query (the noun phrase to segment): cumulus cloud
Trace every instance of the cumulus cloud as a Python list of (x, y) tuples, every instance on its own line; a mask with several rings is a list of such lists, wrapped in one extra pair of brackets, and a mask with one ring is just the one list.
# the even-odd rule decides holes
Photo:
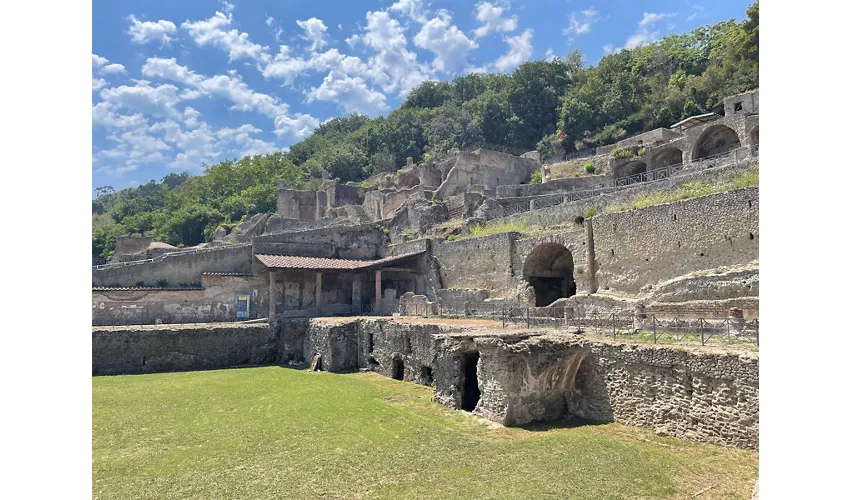
[(639, 22), (637, 31), (628, 38), (625, 45), (625, 49), (632, 49), (645, 44), (653, 42), (659, 39), (660, 34), (660, 30), (654, 29), (655, 24), (664, 19), (672, 18), (678, 15), (677, 13), (652, 13), (644, 12), (642, 18)]
[(362, 34), (357, 35), (356, 39), (376, 53), (368, 59), (368, 69), (366, 76), (381, 87), (386, 92), (398, 92), (401, 97), (405, 95), (430, 76), (430, 71), (419, 62), (415, 53), (407, 49), (407, 41), (403, 30), (398, 21), (394, 19), (385, 11), (377, 12), (368, 12), (366, 16), (367, 24)]
[(139, 21), (134, 15), (130, 15), (128, 19), (131, 24), (127, 32), (130, 36), (133, 43), (144, 44), (157, 41), (164, 45), (168, 45), (172, 38), (168, 35), (173, 35), (176, 31), (176, 24), (166, 20), (161, 20), (154, 22), (147, 22)]
[(311, 42), (310, 50), (314, 51), (322, 49), (327, 43), (325, 36), (327, 29), (323, 21), (314, 17), (304, 21), (300, 20), (296, 21), (297, 25), (304, 31), (303, 39)]
[(108, 59), (97, 55), (96, 54), (92, 54), (92, 62), (93, 68), (97, 68), (102, 66), (108, 63)]
[(126, 73), (125, 68), (123, 65), (115, 63), (116, 64), (110, 64), (102, 67), (101, 72), (105, 74), (115, 74)]
[(176, 86), (169, 84), (151, 86), (149, 81), (137, 80), (133, 86), (123, 85), (116, 87), (103, 89), (100, 93), (100, 97), (106, 102), (127, 110), (154, 116), (168, 116), (175, 113), (174, 105), (180, 102), (179, 90)]
[(403, 15), (421, 24), (427, 20), (426, 13), (422, 0), (399, 0), (390, 6), (389, 10), (398, 12)]
[(276, 40), (280, 41), (283, 31), (278, 25), (274, 17), (270, 16), (267, 16), (266, 21), (266, 25), (272, 28), (274, 35)]
[(437, 17), (427, 21), (419, 32), (414, 38), (414, 45), (433, 52), (435, 56), (432, 65), (435, 70), (447, 73), (453, 72), (460, 67), (465, 66), (469, 53), (478, 47), (477, 43), (467, 38), (464, 33), (451, 23), (451, 17), (447, 11), (443, 10), (438, 13)]
[(373, 116), (388, 109), (385, 95), (380, 92), (370, 89), (366, 82), (360, 77), (351, 77), (342, 72), (330, 71), (319, 87), (315, 87), (306, 93), (308, 103), (317, 100), (335, 102), (347, 113), (361, 113)]
[(499, 58), (492, 64), (492, 68), (500, 72), (508, 72), (513, 70), (523, 63), (529, 60), (531, 56), (533, 48), (532, 46), (533, 30), (527, 28), (522, 34), (511, 37), (506, 37), (505, 40), (509, 47), (508, 52)]
[(578, 36), (586, 34), (591, 32), (591, 26), (598, 21), (600, 17), (599, 12), (593, 9), (581, 10), (579, 13), (574, 12), (570, 13), (569, 26), (563, 30), (563, 34), (567, 37), (570, 42), (574, 40)]
[(181, 28), (186, 30), (198, 46), (210, 45), (228, 51), (230, 61), (246, 59), (262, 60), (268, 48), (252, 42), (247, 33), (241, 33), (236, 29), (225, 29), (232, 24), (232, 14), (217, 12), (209, 19), (194, 22), (186, 21), (181, 24)]
[(293, 56), (290, 47), (281, 44), (278, 53), (260, 70), (265, 78), (273, 78), (282, 80), (288, 85), (292, 83), (295, 77), (303, 72), (310, 66), (309, 62), (302, 58)]
[(231, 110), (258, 112), (274, 120), (276, 133), (280, 136), (290, 134), (299, 138), (304, 137), (320, 123), (310, 115), (299, 113), (289, 116), (289, 105), (281, 102), (276, 98), (253, 90), (237, 75), (216, 75), (209, 77), (197, 73), (184, 66), (177, 64), (176, 59), (148, 58), (142, 69), (142, 74), (148, 77), (156, 77), (171, 80), (191, 87), (196, 92), (188, 94), (185, 98), (200, 96), (215, 97), (225, 99), (231, 103)]
[(515, 30), (518, 25), (518, 16), (515, 15), (508, 18), (502, 16), (507, 9), (503, 7), (498, 7), (489, 2), (482, 2), (476, 5), (477, 12), (476, 19), (483, 25), (473, 31), (475, 38), (480, 38), (485, 36), (491, 32), (510, 32)]

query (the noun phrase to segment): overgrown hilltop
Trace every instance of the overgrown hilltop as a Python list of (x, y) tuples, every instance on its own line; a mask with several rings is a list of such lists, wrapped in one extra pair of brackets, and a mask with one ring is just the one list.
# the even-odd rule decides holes
[(288, 152), (251, 156), (206, 166), (203, 175), (174, 174), (138, 187), (116, 191), (108, 186), (97, 189), (92, 211), (92, 256), (110, 257), (119, 234), (144, 234), (175, 245), (191, 246), (207, 240), (219, 226), (234, 226), (247, 215), (275, 210), (276, 182), (307, 189), (325, 172), (342, 181), (359, 181), (377, 173), (397, 171), (409, 156), (416, 161), (457, 147), (462, 148), (485, 141), (529, 150), (537, 148), (543, 156), (609, 144), (633, 134), (661, 127), (714, 108), (724, 97), (758, 87), (758, 2), (748, 7), (746, 21), (731, 20), (666, 37), (656, 43), (606, 56), (595, 66), (585, 66), (578, 50), (563, 59), (528, 61), (511, 74), (471, 74), (446, 82), (426, 82), (414, 89), (402, 105), (387, 116), (373, 119), (356, 114), (334, 119), (317, 128), (312, 135), (292, 146)]

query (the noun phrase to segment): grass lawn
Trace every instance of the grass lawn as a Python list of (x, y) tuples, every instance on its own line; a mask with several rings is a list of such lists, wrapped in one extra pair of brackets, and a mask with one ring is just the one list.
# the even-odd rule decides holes
[(547, 425), (524, 428), (505, 428), (431, 402), (432, 389), (365, 373), (344, 374), (317, 373), (274, 367), (93, 378), (93, 498), (408, 498), (590, 498), (689, 498), (701, 491), (697, 498), (749, 498), (758, 469), (758, 453), (661, 438), (648, 431), (614, 424), (581, 426)]

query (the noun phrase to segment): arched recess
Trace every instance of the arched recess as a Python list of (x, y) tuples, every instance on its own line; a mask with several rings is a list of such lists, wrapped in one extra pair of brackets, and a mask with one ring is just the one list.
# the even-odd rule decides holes
[(575, 295), (576, 291), (576, 286), (574, 278), (574, 266), (572, 254), (565, 246), (557, 243), (543, 243), (535, 248), (527, 257), (523, 266), (523, 278), (535, 289), (535, 305), (539, 307), (547, 306), (558, 299)]
[(740, 147), (740, 139), (737, 133), (732, 129), (724, 125), (716, 125), (706, 129), (700, 137), (696, 144), (693, 152), (692, 159), (695, 160), (721, 154), (727, 153)]
[(642, 173), (646, 173), (647, 169), (646, 163), (642, 161), (632, 161), (614, 169), (614, 177), (619, 178), (626, 177)]
[(752, 131), (750, 134), (750, 145), (754, 146), (759, 145), (759, 128), (757, 125)]
[(656, 154), (653, 159), (654, 169), (658, 169), (682, 164), (683, 152), (677, 148), (669, 148), (671, 149), (666, 149)]

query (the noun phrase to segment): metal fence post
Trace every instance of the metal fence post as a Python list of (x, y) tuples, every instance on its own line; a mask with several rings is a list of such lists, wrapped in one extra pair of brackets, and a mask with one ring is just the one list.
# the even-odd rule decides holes
[(652, 324), (653, 338), (654, 344), (657, 344), (657, 326), (656, 319), (655, 315), (652, 315)]
[(755, 318), (754, 323), (755, 330), (756, 336), (756, 342), (758, 348), (759, 346), (759, 320)]
[(505, 306), (503, 303), (502, 310), (502, 328), (505, 328), (506, 324), (505, 311)]
[(526, 323), (527, 329), (530, 328), (529, 307), (526, 307)]
[(612, 313), (611, 317), (612, 319), (612, 326), (613, 338), (616, 339), (616, 319), (615, 314), (617, 313)]
[(699, 329), (701, 340), (702, 345), (704, 346), (705, 344), (705, 340), (703, 324), (703, 319), (701, 318), (697, 321), (699, 321)]

